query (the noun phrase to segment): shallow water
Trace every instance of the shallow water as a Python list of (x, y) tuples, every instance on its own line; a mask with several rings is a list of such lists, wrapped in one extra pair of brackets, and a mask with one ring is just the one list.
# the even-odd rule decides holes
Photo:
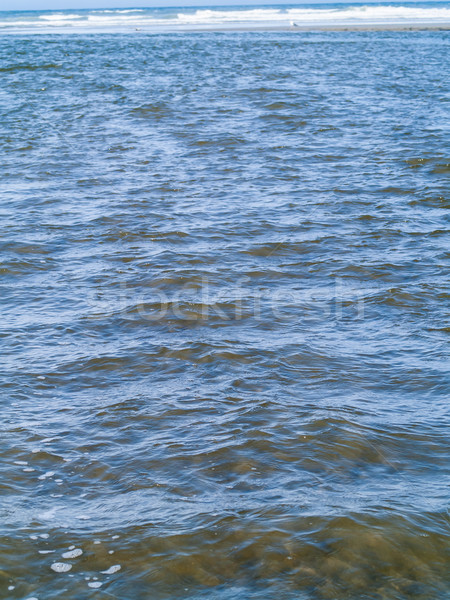
[(77, 600), (87, 598), (131, 600), (171, 598), (338, 600), (449, 599), (448, 430), (448, 175), (448, 36), (444, 33), (269, 33), (0, 37), (2, 285), (2, 404), (0, 534), (0, 597)]

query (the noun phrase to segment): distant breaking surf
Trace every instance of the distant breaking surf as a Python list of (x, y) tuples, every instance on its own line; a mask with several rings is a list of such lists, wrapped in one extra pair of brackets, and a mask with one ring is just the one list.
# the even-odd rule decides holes
[(385, 26), (450, 25), (450, 7), (446, 4), (432, 3), (428, 6), (411, 4), (395, 5), (349, 5), (340, 4), (283, 8), (262, 7), (258, 8), (239, 7), (221, 8), (133, 9), (7, 12), (0, 12), (0, 31), (14, 32), (33, 31), (120, 31), (139, 30), (152, 32), (218, 28), (222, 29), (302, 26), (306, 27), (323, 26)]

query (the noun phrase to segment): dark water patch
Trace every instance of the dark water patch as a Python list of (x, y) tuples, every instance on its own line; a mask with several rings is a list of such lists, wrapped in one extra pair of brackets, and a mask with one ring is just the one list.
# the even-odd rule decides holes
[(431, 172), (435, 174), (449, 174), (450, 172), (450, 162), (445, 162), (447, 163), (442, 162), (444, 163), (437, 163)]
[(48, 70), (57, 69), (61, 68), (62, 64), (17, 64), (15, 65), (11, 65), (3, 67), (0, 66), (0, 72), (9, 73), (13, 73), (23, 71), (31, 71), (31, 72), (39, 70)]
[(170, 110), (169, 105), (164, 103), (158, 104), (146, 104), (139, 107), (134, 108), (130, 110), (130, 115), (135, 117), (156, 119), (157, 120), (161, 119), (166, 116), (170, 116)]

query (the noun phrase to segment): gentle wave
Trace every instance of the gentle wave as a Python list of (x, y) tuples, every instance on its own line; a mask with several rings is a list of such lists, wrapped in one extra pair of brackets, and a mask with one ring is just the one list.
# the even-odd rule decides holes
[(47, 21), (56, 21), (58, 22), (68, 20), (76, 19), (80, 19), (81, 17), (80, 15), (76, 14), (65, 14), (57, 13), (59, 14), (45, 15), (40, 15), (39, 18), (40, 19)]
[(258, 22), (289, 23), (293, 19), (299, 22), (321, 22), (355, 20), (368, 20), (375, 21), (388, 19), (393, 20), (406, 19), (411, 20), (450, 19), (450, 10), (445, 8), (436, 8), (430, 9), (390, 6), (363, 6), (343, 9), (293, 9), (283, 10), (259, 9), (244, 11), (232, 11), (198, 10), (194, 14), (178, 13), (178, 20), (191, 23), (208, 23), (215, 24), (231, 22), (237, 23)]
[(364, 6), (337, 6), (328, 8), (291, 8), (219, 9), (175, 10), (171, 11), (142, 9), (68, 12), (60, 11), (51, 14), (27, 13), (16, 13), (0, 19), (0, 28), (7, 29), (25, 28), (34, 29), (48, 28), (81, 29), (102, 29), (139, 28), (157, 29), (165, 28), (220, 27), (297, 26), (308, 25), (385, 24), (394, 25), (426, 23), (441, 24), (450, 23), (450, 9), (446, 7), (426, 7), (386, 5)]

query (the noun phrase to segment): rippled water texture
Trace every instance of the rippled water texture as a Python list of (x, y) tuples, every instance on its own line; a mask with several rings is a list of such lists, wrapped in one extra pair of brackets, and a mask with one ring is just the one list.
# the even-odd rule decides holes
[(149, 599), (442, 600), (448, 597), (448, 331), (448, 247), (446, 214), (448, 174), (448, 36), (444, 33), (268, 33), (0, 37), (1, 125), (2, 391), (0, 575), (2, 599)]

